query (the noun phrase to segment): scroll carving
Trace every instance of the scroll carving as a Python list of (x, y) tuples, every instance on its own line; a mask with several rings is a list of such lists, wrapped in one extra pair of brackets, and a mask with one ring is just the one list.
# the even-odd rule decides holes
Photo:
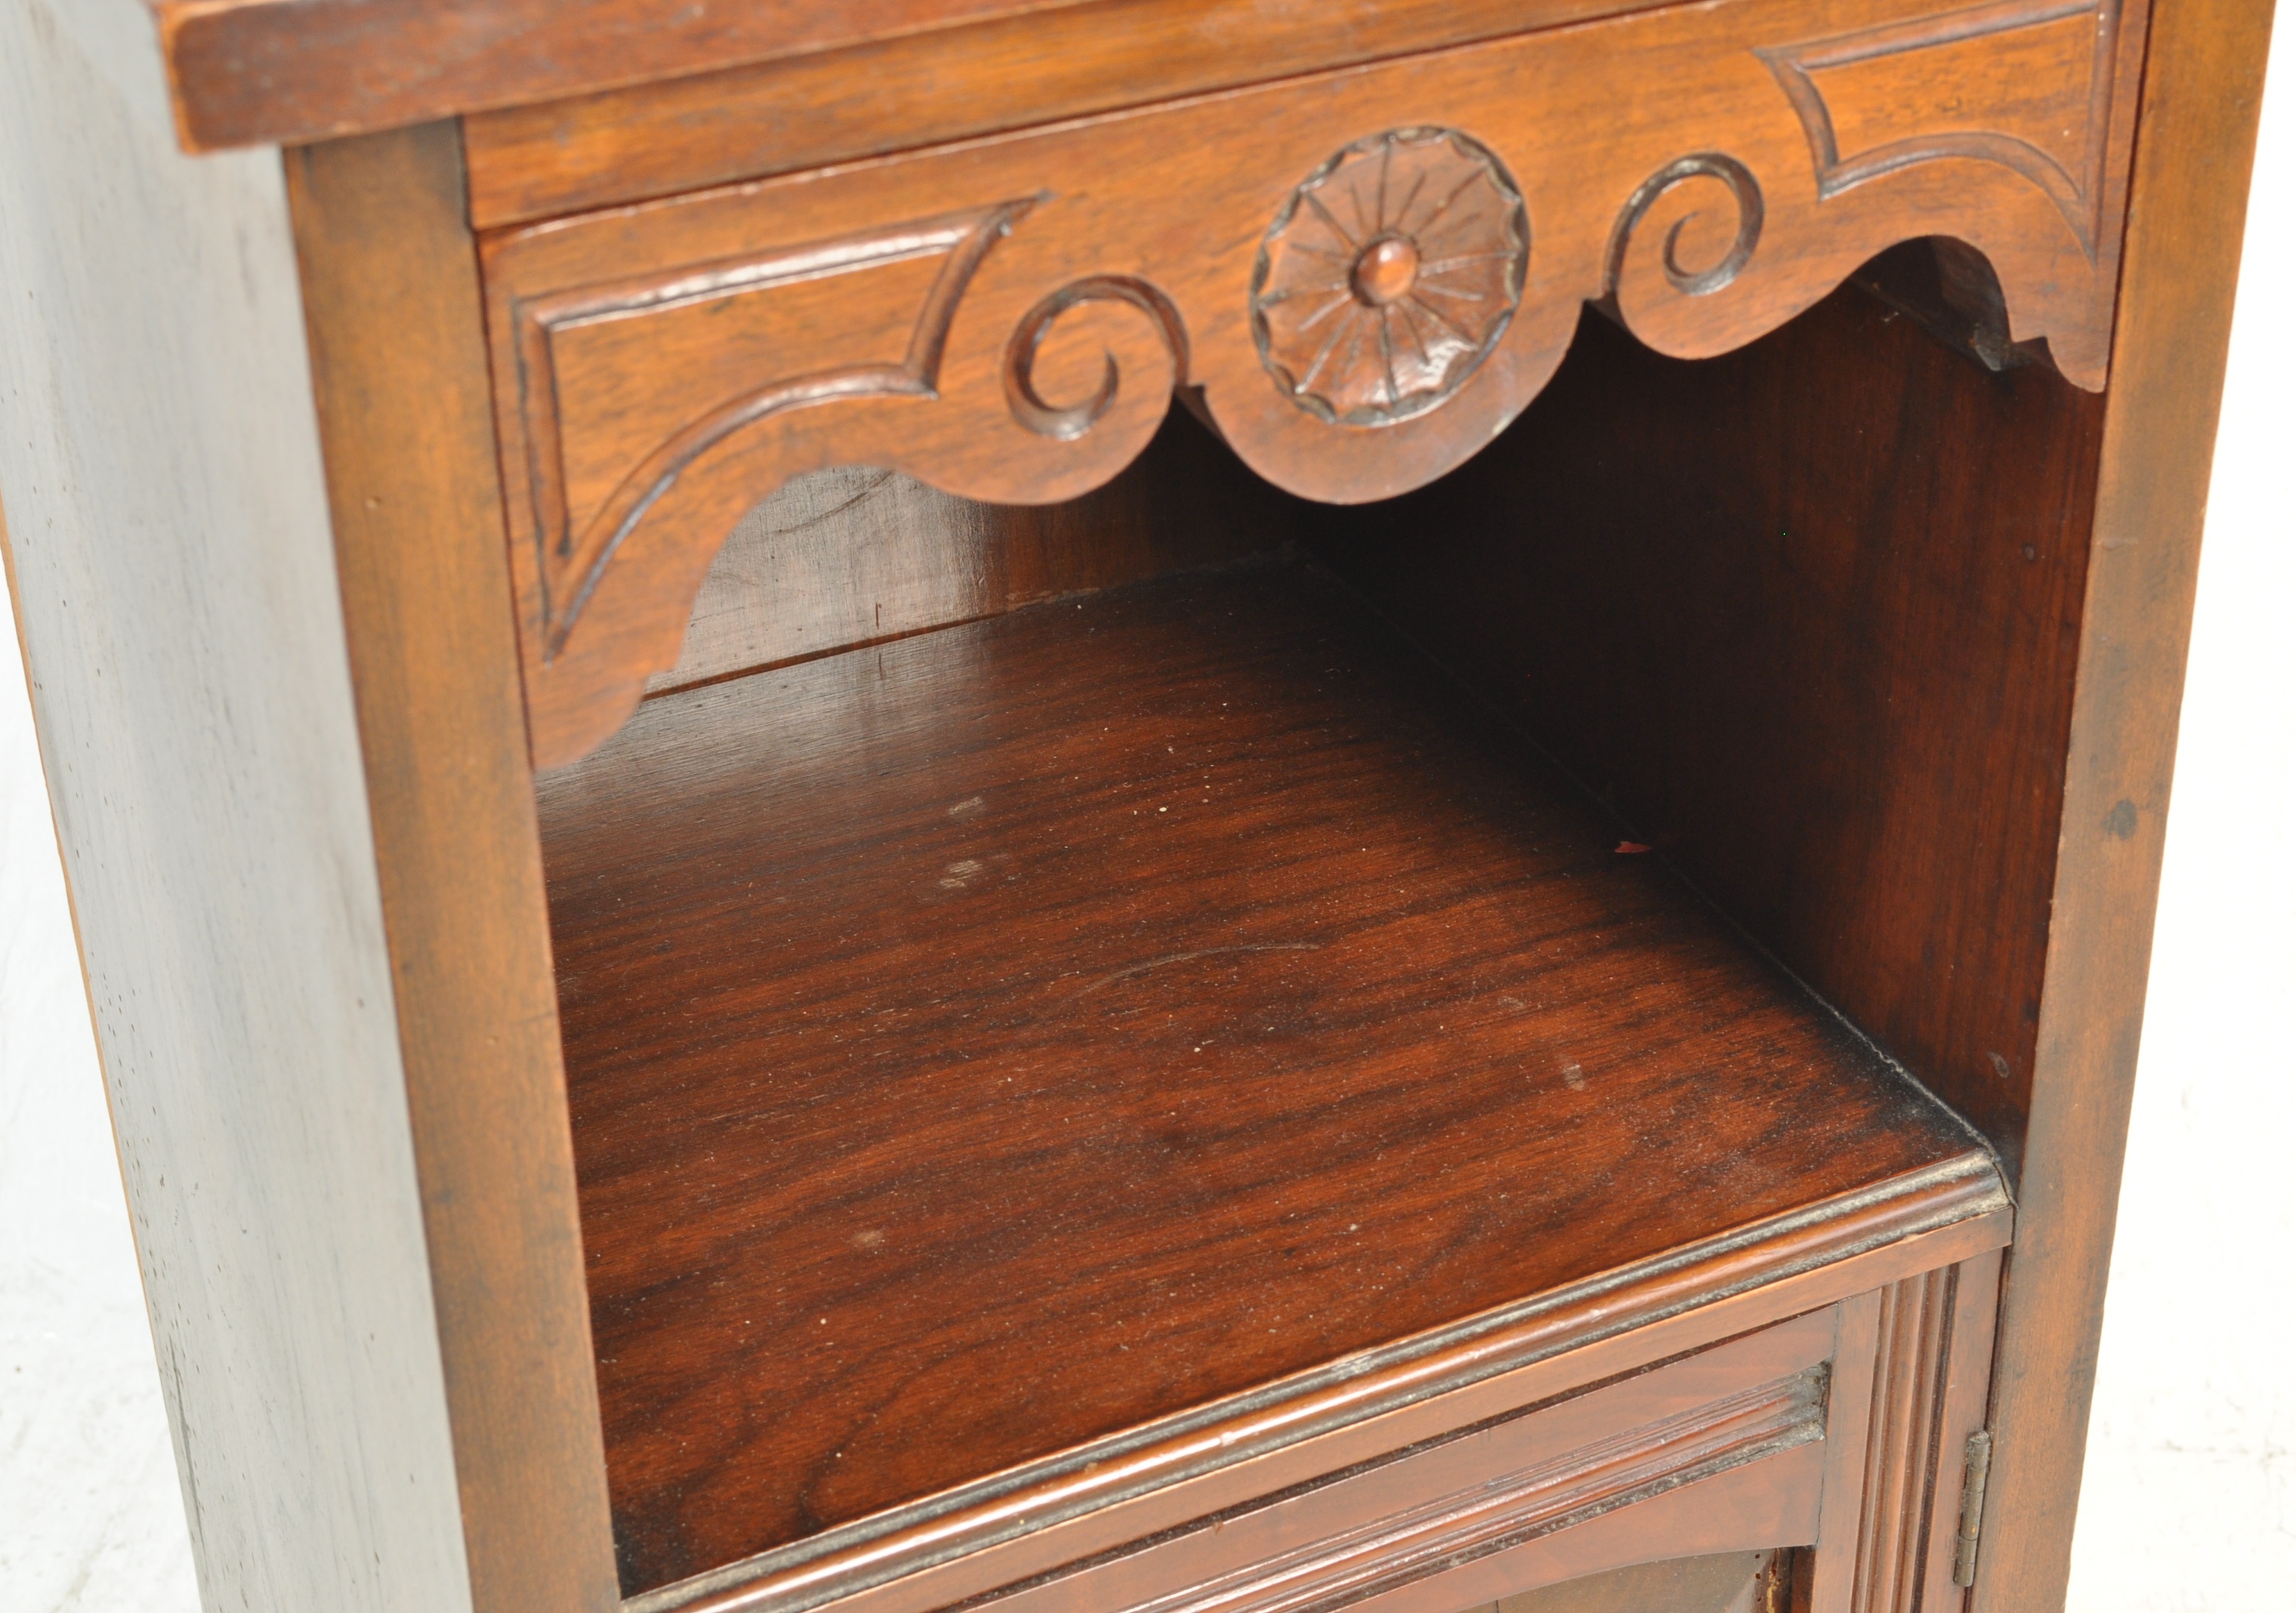
[(1735, 209), (1735, 232), (1726, 252), (1707, 268), (1693, 271), (1681, 262), (1681, 237), (1690, 219), (1677, 219), (1667, 232), (1662, 249), (1662, 269), (1669, 285), (1685, 297), (1703, 297), (1718, 292), (1730, 285), (1746, 266), (1759, 243), (1764, 218), (1764, 203), (1759, 184), (1745, 165), (1725, 154), (1703, 153), (1676, 160), (1643, 182), (1622, 211), (1613, 233), (1605, 282), (1605, 295), (1615, 294), (1630, 239), (1654, 203), (1678, 185), (1700, 178), (1718, 181), (1729, 191)]
[(2000, 340), (2094, 389), (2103, 382), (2133, 98), (2147, 0), (2010, 0), (1939, 12), (1935, 0), (1866, 0), (1866, 27), (1843, 33), (1833, 0), (1724, 0), (1640, 12), (1490, 44), (499, 232), (481, 241), (535, 757), (571, 761), (619, 724), (652, 673), (676, 663), (693, 591), (740, 514), (790, 477), (840, 463), (896, 468), (947, 492), (996, 503), (1054, 502), (1098, 487), (1144, 446), (1179, 385), (1259, 473), (1297, 494), (1341, 503), (1392, 497), (1453, 468), (1515, 418), (1561, 364), (1587, 303), (1603, 303), (1652, 348), (1684, 358), (1719, 354), (1777, 328), (1898, 242), (1950, 235), (1989, 263), (1999, 285)]
[[(1020, 200), (889, 231), (559, 293), (514, 303), (520, 397), (526, 399), (526, 481), (533, 490), (544, 616), (543, 659), (554, 659), (622, 541), (688, 468), (734, 434), (778, 412), (849, 397), (873, 396), (932, 397), (955, 307), (981, 259), (1031, 204)], [(580, 517), (568, 507), (559, 415), (558, 344), (570, 332), (603, 322), (630, 320), (762, 291), (796, 282), (859, 273), (879, 266), (927, 257), (941, 259), (900, 358), (770, 381), (708, 409), (676, 429), (628, 471), (598, 510)]]
[(1034, 372), (1038, 350), (1054, 323), (1066, 312), (1082, 304), (1096, 302), (1127, 305), (1144, 314), (1162, 336), (1178, 377), (1184, 381), (1187, 372), (1187, 337), (1178, 313), (1164, 295), (1144, 281), (1119, 275), (1096, 275), (1067, 285), (1037, 303), (1020, 321), (1008, 345), (1004, 371), (1007, 402), (1015, 420), (1037, 435), (1066, 442), (1083, 437), (1117, 399), (1121, 369), (1114, 356), (1103, 353), (1103, 373), (1097, 389), (1082, 401), (1062, 407), (1047, 404), (1037, 392)]

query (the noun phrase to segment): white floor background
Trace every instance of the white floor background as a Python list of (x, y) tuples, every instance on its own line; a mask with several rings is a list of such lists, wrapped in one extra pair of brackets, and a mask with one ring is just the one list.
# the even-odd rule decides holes
[[(2147, 1019), (2070, 1597), (2074, 1613), (2282, 1613), (2296, 1606), (2296, 29), (2284, 12), (2256, 181), (2199, 599)], [(181, 1503), (21, 676), (11, 635), (0, 643), (0, 1609), (7, 1613), (189, 1613), (198, 1606)]]

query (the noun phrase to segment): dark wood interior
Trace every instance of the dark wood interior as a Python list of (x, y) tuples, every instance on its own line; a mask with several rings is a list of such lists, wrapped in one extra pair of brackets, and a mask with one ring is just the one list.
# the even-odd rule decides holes
[(913, 479), (873, 467), (835, 468), (800, 479), (752, 508), (716, 557), (692, 610), (679, 665), (649, 682), (655, 693), (1004, 612), (1026, 605), (1272, 551), (1301, 536), (1315, 508), (1283, 494), (1251, 474), (1184, 410), (1176, 408), (1138, 461), (1105, 487), (1070, 501), (1045, 506), (991, 506), (939, 492)]
[(541, 804), (608, 1449), (625, 1587), (648, 1588), (963, 1481), (1972, 1150), (1971, 1135), (1705, 907), (1659, 858), (1620, 853), (1618, 826), (1337, 580), (1293, 559), (1141, 584), (657, 698), (595, 757), (545, 779)]
[[(997, 510), (866, 477), (798, 527), (758, 517), (706, 586), (694, 632), (735, 605), (768, 627), (723, 642), (592, 758), (543, 777), (539, 798), (623, 1587), (648, 1589), (1381, 1345), (1972, 1150), (1976, 1141), (1828, 1003), (2014, 1156), (2026, 1112), (2100, 409), (2044, 366), (1989, 371), (1950, 327), (1851, 287), (1751, 348), (1697, 364), (1657, 357), (1595, 312), (1547, 394), (1490, 451), (1420, 495), (1341, 512), (1271, 494), (1178, 408), (1149, 454), (1103, 493), (1046, 511)], [(966, 574), (980, 585), (936, 620), (843, 627), (792, 544), (851, 545), (864, 501), (900, 494), (888, 575)]]
[(2040, 365), (1993, 373), (1853, 286), (1761, 342), (1696, 363), (1660, 357), (1593, 312), (1558, 378), (1492, 449), (1423, 493), (1333, 518), (1317, 552), (1527, 731), (1767, 947), (1988, 1134), (2014, 1178), (2029, 1110), (2103, 404)]
[[(201, 175), (114, 103), (120, 46), (0, 4), (0, 47), (40, 56), (0, 179), (53, 250), (16, 255), (37, 319), (0, 332), (54, 418), (11, 446), (1, 541), (104, 1067), (207, 1599), (547, 1613), (1691, 1613), (2062, 1608), (2127, 1135), (2188, 631), (2272, 0), (1976, 6), (1960, 0), (156, 0), (138, 83), (164, 83), (180, 147), (266, 147)], [(1430, 348), (1417, 298), (1479, 305)]]

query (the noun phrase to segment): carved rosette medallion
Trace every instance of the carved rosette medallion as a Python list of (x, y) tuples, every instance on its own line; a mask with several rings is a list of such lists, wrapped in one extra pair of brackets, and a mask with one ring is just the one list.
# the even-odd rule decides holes
[(1436, 407), (1460, 388), (1497, 343), (1519, 303), (1529, 258), (1531, 234), (1522, 198), (1496, 156), (1465, 135), (1437, 127), (1386, 132), (1347, 146), (1301, 183), (1269, 227), (1255, 266), (1250, 296), (1251, 325), (1262, 361), (1279, 386), (1298, 405), (1328, 422), (1363, 427), (1387, 425)]

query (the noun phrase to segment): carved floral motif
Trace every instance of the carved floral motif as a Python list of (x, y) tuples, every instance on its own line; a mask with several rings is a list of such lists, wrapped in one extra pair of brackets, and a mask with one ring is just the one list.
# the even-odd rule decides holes
[(1529, 251), (1529, 226), (1521, 197), (1499, 160), (1479, 143), (1452, 130), (1415, 128), (1387, 132), (1347, 146), (1300, 184), (1271, 225), (1255, 266), (1250, 307), (1261, 359), (1280, 387), (1301, 407), (1324, 420), (1349, 426), (1386, 425), (1436, 407), (1464, 384), (1503, 335), (1521, 298)]

